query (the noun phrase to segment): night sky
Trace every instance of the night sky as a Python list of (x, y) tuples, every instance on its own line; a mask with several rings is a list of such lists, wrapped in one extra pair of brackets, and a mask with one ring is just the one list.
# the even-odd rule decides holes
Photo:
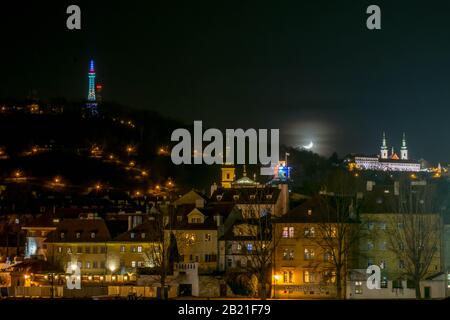
[[(91, 57), (96, 61), (97, 76), (104, 86), (104, 99), (132, 107), (155, 110), (165, 115), (178, 118), (187, 123), (203, 119), (205, 126), (227, 128), (281, 128), (282, 142), (297, 146), (314, 140), (319, 153), (328, 155), (335, 150), (342, 156), (349, 152), (378, 153), (382, 131), (386, 131), (389, 143), (399, 150), (402, 132), (406, 131), (411, 157), (433, 161), (450, 161), (450, 129), (448, 125), (450, 115), (450, 1), (338, 1), (292, 1), (251, 2), (235, 1), (183, 2), (163, 1), (115, 1), (65, 2), (25, 1), (5, 7), (4, 0), (0, 6), (1, 59), (0, 98), (24, 98), (33, 88), (41, 99), (61, 97), (76, 101), (86, 98), (88, 62)], [(79, 4), (82, 11), (82, 31), (66, 30), (66, 9), (69, 4)], [(382, 9), (382, 30), (371, 31), (366, 28), (366, 7), (377, 3)]]

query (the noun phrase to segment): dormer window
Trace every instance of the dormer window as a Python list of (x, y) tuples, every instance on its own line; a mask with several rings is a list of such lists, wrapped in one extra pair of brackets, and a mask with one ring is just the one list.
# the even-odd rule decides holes
[(233, 199), (235, 200), (239, 200), (239, 195), (233, 195)]
[(312, 214), (312, 209), (308, 209), (307, 215), (308, 214), (310, 217)]
[(270, 200), (271, 198), (272, 200), (272, 194), (268, 194), (267, 196), (266, 194), (266, 199)]
[(61, 232), (60, 237), (62, 239), (66, 238), (65, 237), (65, 233), (63, 232)]
[(91, 238), (94, 239), (96, 235), (95, 232), (91, 232)]
[(222, 195), (217, 195), (216, 197), (217, 201), (221, 201), (222, 199)]
[(201, 218), (197, 217), (194, 217), (191, 219), (191, 223), (201, 223)]
[(251, 200), (253, 200), (257, 197), (256, 196), (255, 194), (251, 194), (250, 197)]
[(79, 239), (80, 239), (81, 235), (81, 233), (79, 232), (76, 233), (76, 238)]
[(131, 233), (130, 234), (130, 238), (133, 239), (135, 238), (135, 233), (133, 232)]
[(146, 237), (146, 233), (142, 233), (141, 236), (142, 239), (145, 239)]

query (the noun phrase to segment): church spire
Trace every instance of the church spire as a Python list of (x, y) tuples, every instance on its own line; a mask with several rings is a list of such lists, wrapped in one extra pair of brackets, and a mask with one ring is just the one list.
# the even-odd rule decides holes
[(247, 176), (246, 165), (245, 163), (243, 166), (243, 177), (246, 177)]
[(381, 144), (380, 155), (381, 159), (387, 159), (388, 157), (388, 150), (386, 141), (386, 137), (385, 132), (383, 132), (382, 145)]
[(403, 134), (402, 143), (402, 147), (400, 148), (405, 149), (407, 148), (406, 143), (406, 137), (404, 132)]
[(402, 144), (400, 154), (401, 152), (401, 159), (404, 160), (408, 160), (408, 151), (406, 141), (406, 137), (405, 133), (403, 133)]

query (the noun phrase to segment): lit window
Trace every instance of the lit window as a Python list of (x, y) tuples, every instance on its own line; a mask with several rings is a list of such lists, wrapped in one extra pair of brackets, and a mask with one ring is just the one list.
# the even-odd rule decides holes
[(133, 233), (130, 233), (130, 238), (133, 239), (135, 238), (135, 233), (131, 232)]
[(290, 249), (284, 249), (283, 254), (283, 260), (294, 260), (294, 250)]
[(140, 254), (142, 251), (142, 246), (138, 246), (137, 249), (137, 250)]
[(92, 264), (88, 261), (85, 262), (85, 267), (86, 269), (90, 269), (91, 265)]
[(67, 253), (70, 254), (72, 253), (71, 247), (67, 247)]
[(79, 232), (76, 233), (76, 238), (79, 239), (81, 235), (81, 233)]
[(211, 234), (207, 233), (206, 235), (205, 233), (205, 241), (211, 241)]
[(91, 232), (91, 237), (92, 239), (95, 238), (96, 235), (95, 232)]
[(132, 261), (131, 263), (131, 267), (134, 268), (136, 267), (136, 261)]
[(120, 252), (123, 253), (125, 252), (125, 246), (122, 245), (120, 248)]
[(293, 271), (283, 271), (283, 282), (286, 283), (293, 283), (293, 275), (294, 275)]
[(142, 239), (145, 239), (146, 235), (146, 233), (142, 233), (141, 236)]
[(336, 238), (337, 236), (337, 228), (334, 226), (333, 225), (330, 229), (330, 237), (332, 238)]
[(323, 272), (323, 278), (324, 282), (329, 284), (331, 283), (335, 283), (336, 279), (336, 272), (334, 271), (327, 270)]
[(248, 243), (247, 245), (247, 249), (250, 253), (253, 249), (253, 244), (252, 243)]
[(304, 259), (306, 260), (310, 260), (314, 259), (315, 255), (315, 253), (314, 249), (310, 248), (305, 248), (304, 251)]
[(62, 253), (62, 247), (58, 247), (58, 251), (57, 249), (58, 253)]
[(304, 283), (312, 283), (314, 282), (315, 274), (312, 272), (305, 270), (303, 274), (303, 277)]
[(294, 227), (289, 227), (289, 238), (294, 238), (295, 233), (294, 232)]
[(288, 227), (283, 227), (282, 236), (282, 238), (288, 238), (289, 236), (289, 231)]
[(355, 284), (355, 294), (362, 294), (363, 292), (362, 286), (362, 282), (360, 281), (356, 281)]
[(65, 234), (63, 231), (60, 235), (60, 238), (63, 239), (65, 238)]
[(315, 228), (313, 227), (309, 227), (304, 229), (304, 236), (307, 237), (315, 237)]

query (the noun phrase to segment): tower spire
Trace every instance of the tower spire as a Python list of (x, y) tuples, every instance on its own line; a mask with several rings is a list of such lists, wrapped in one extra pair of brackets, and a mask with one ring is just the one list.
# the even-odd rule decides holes
[(402, 143), (400, 154), (401, 152), (401, 159), (404, 160), (408, 160), (408, 152), (406, 140), (406, 136), (404, 132), (403, 134)]
[(383, 132), (382, 143), (380, 151), (380, 155), (381, 159), (387, 159), (388, 157), (388, 150), (386, 141), (386, 137), (385, 132)]
[(406, 149), (407, 148), (406, 143), (406, 138), (405, 133), (403, 133), (402, 144), (402, 149)]

